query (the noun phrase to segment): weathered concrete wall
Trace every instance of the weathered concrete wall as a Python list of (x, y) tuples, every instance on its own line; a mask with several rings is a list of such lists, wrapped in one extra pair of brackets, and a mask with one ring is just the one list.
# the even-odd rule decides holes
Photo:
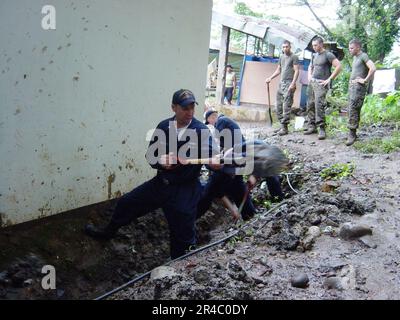
[[(212, 0), (98, 0), (94, 1), (40, 0), (1, 0), (0, 5), (0, 151), (1, 157), (0, 180), (0, 221), (3, 225), (15, 224), (110, 199), (130, 190), (154, 174), (143, 157), (147, 146), (146, 133), (162, 119), (172, 114), (170, 107), (172, 92), (183, 87), (191, 89), (203, 103), (207, 66)], [(56, 30), (43, 30), (41, 9), (45, 5), (53, 5), (56, 10)], [(203, 111), (199, 108), (199, 117)]]

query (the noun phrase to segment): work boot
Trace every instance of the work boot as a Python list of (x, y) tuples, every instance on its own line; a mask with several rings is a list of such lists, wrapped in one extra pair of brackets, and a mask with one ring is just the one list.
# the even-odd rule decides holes
[(283, 136), (288, 134), (289, 133), (288, 130), (288, 125), (286, 124), (282, 124), (280, 131), (279, 130), (278, 135)]
[(326, 138), (326, 134), (325, 129), (322, 125), (319, 129), (318, 139), (321, 140), (325, 140)]
[(84, 232), (89, 236), (96, 239), (108, 240), (114, 237), (119, 229), (116, 225), (111, 222), (104, 228), (96, 227), (95, 226), (91, 224), (87, 224), (85, 227)]
[(346, 142), (346, 146), (349, 146), (353, 145), (357, 137), (356, 134), (356, 130), (354, 129), (350, 129), (347, 141)]
[(310, 126), (304, 133), (304, 135), (309, 135), (313, 134), (318, 132), (317, 131), (315, 127), (314, 126)]

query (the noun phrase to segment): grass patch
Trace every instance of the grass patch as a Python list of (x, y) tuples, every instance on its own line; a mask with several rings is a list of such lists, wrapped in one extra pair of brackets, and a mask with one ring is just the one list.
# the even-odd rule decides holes
[(338, 133), (340, 133), (348, 132), (347, 124), (348, 126), (348, 121), (347, 117), (341, 117), (338, 111), (334, 111), (330, 114), (326, 116), (326, 127), (328, 134), (335, 135)]
[(355, 164), (353, 163), (347, 164), (338, 163), (322, 170), (320, 174), (321, 177), (325, 180), (339, 180), (348, 177), (352, 175), (355, 169)]
[(396, 92), (389, 94), (386, 98), (382, 98), (378, 95), (370, 95), (366, 97), (361, 113), (361, 124), (366, 124), (366, 125), (379, 123), (390, 122), (400, 122), (400, 91), (396, 91)]
[(364, 141), (357, 141), (354, 145), (355, 148), (361, 152), (370, 154), (374, 153), (379, 154), (387, 154), (398, 151), (400, 150), (400, 132), (395, 132), (392, 136), (384, 138), (377, 138), (371, 139)]

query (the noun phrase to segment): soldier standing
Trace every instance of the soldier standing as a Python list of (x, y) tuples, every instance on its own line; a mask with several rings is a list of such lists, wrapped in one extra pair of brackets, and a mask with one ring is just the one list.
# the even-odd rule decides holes
[[(310, 86), (309, 91), (307, 107), (308, 121), (308, 129), (303, 134), (309, 135), (317, 132), (317, 127), (319, 127), (319, 132), (318, 139), (323, 141), (326, 137), (325, 128), (325, 119), (326, 97), (331, 81), (337, 77), (342, 68), (340, 61), (336, 58), (334, 54), (324, 49), (323, 38), (317, 37), (312, 42), (313, 49), (316, 53), (313, 55), (311, 63), (308, 70), (309, 86)], [(333, 73), (331, 71), (332, 65), (335, 69)]]
[(299, 60), (297, 56), (291, 52), (291, 43), (285, 39), (282, 46), (283, 53), (279, 60), (278, 66), (274, 73), (270, 77), (266, 79), (266, 83), (268, 84), (281, 73), (281, 80), (280, 82), (276, 100), (276, 109), (278, 118), (281, 124), (281, 128), (278, 134), (281, 135), (288, 135), (288, 125), (290, 121), (290, 116), (294, 93), (296, 89), (296, 83), (299, 76)]
[(360, 116), (361, 109), (368, 89), (369, 81), (373, 76), (376, 70), (375, 64), (371, 61), (366, 53), (362, 51), (362, 45), (360, 41), (354, 38), (349, 44), (349, 49), (350, 53), (353, 58), (352, 71), (350, 79), (349, 92), (348, 117), (349, 121), (348, 123), (349, 133), (346, 143), (347, 146), (351, 146), (355, 141), (357, 137), (356, 132), (359, 126)]

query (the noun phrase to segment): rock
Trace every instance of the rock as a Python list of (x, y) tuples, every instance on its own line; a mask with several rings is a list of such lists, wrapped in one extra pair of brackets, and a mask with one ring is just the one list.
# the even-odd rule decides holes
[(360, 241), (367, 247), (372, 249), (376, 249), (377, 248), (377, 244), (373, 242), (370, 238), (360, 238), (359, 241)]
[(336, 181), (332, 181), (331, 180), (324, 182), (321, 188), (321, 191), (327, 193), (331, 193), (335, 191), (336, 189), (340, 187), (340, 183)]
[(339, 232), (339, 237), (345, 240), (350, 240), (359, 238), (368, 235), (372, 235), (372, 230), (370, 227), (363, 225), (353, 225), (350, 223), (345, 223), (341, 228)]
[(210, 274), (209, 270), (203, 267), (201, 267), (194, 270), (193, 275), (195, 281), (200, 284), (202, 283), (206, 283), (210, 281), (211, 274)]
[(325, 219), (325, 222), (327, 226), (334, 227), (336, 228), (340, 226), (339, 225), (336, 221), (333, 220), (329, 217)]
[(150, 278), (151, 280), (152, 281), (169, 277), (174, 277), (178, 275), (175, 270), (174, 268), (166, 266), (160, 266), (162, 267), (158, 267), (152, 270)]
[(267, 267), (269, 267), (268, 259), (264, 257), (262, 257), (259, 259), (259, 263), (264, 266)]
[(339, 277), (329, 277), (331, 278), (327, 278), (324, 283), (324, 287), (329, 290), (334, 289), (339, 290), (343, 290), (341, 283), (341, 281)]
[(316, 238), (320, 236), (321, 235), (321, 231), (319, 227), (315, 226), (313, 226), (309, 228), (307, 233), (308, 235), (314, 237), (312, 238)]
[(309, 280), (308, 275), (304, 273), (302, 273), (295, 275), (291, 280), (291, 284), (293, 287), (300, 288), (307, 288), (309, 284)]
[(311, 225), (316, 226), (320, 224), (321, 224), (322, 221), (321, 216), (317, 215), (319, 214), (314, 213), (308, 216), (308, 221), (309, 221)]
[(332, 227), (333, 226), (327, 226), (322, 232), (323, 234), (327, 234), (328, 235), (333, 234), (333, 230), (334, 231)]
[(313, 226), (308, 229), (306, 236), (302, 241), (302, 245), (305, 250), (311, 250), (312, 247), (315, 241), (321, 234), (320, 228), (316, 226)]

